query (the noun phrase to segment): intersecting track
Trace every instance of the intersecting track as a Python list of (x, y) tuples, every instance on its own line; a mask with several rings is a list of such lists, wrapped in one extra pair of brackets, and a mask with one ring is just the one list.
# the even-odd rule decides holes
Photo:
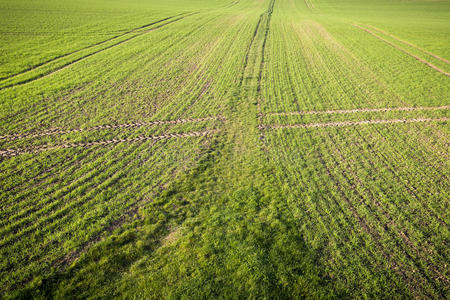
[(412, 57), (417, 60), (431, 68), (445, 75), (450, 77), (450, 73), (447, 72), (434, 65), (426, 60), (419, 57), (411, 53), (405, 49), (389, 41), (370, 30), (361, 26), (356, 24), (352, 24), (353, 26), (370, 34), (376, 38), (397, 49)]
[[(415, 244), (410, 238), (407, 230), (397, 223), (387, 210), (377, 199), (376, 195), (362, 183), (358, 181), (358, 177), (353, 168), (348, 168), (348, 170), (361, 187), (362, 191), (356, 189), (351, 178), (344, 171), (342, 179), (331, 170), (322, 155), (318, 152), (319, 158), (327, 173), (345, 201), (348, 208), (363, 230), (371, 236), (377, 248), (388, 261), (394, 266), (394, 270), (406, 283), (411, 289), (414, 295), (418, 295), (416, 288), (417, 282), (415, 276), (411, 276), (415, 271), (410, 269), (411, 266), (399, 262), (381, 243), (382, 235), (386, 234), (396, 242), (398, 248), (413, 264), (417, 269), (421, 277), (436, 287), (434, 280), (448, 284), (449, 280), (445, 277), (443, 269), (427, 257), (426, 253), (431, 253), (426, 244), (419, 243)], [(381, 124), (397, 124), (435, 122), (448, 122), (450, 118), (429, 118), (418, 117), (414, 118), (394, 119), (383, 119), (352, 121), (312, 123), (288, 124), (284, 125), (274, 124), (260, 124), (258, 128), (262, 131), (280, 129), (342, 127), (362, 125)], [(279, 112), (260, 114), (261, 118), (265, 116), (316, 115), (348, 114), (370, 112), (386, 112), (397, 111), (401, 112), (420, 111), (449, 110), (450, 106), (442, 106), (438, 107), (411, 107), (377, 108), (365, 108), (342, 110)], [(357, 210), (357, 208), (341, 187), (342, 180), (349, 184), (362, 201), (366, 208), (372, 211), (375, 219), (383, 225), (384, 233), (380, 232), (367, 222), (363, 218)], [(447, 223), (426, 206), (427, 213), (446, 227)], [(336, 157), (341, 157), (341, 161), (346, 161), (337, 147), (337, 155), (330, 155), (334, 165), (341, 164)], [(320, 132), (333, 141), (333, 136), (326, 130)], [(426, 269), (421, 265), (420, 260), (425, 261)], [(382, 221), (385, 217), (389, 222)], [(427, 273), (427, 269), (432, 273)], [(307, 134), (312, 135), (311, 131)]]
[[(5, 79), (0, 85), (0, 90), (28, 83), (48, 76), (60, 71), (94, 55), (122, 44), (150, 32), (166, 26), (180, 20), (198, 13), (199, 12), (187, 13), (165, 18), (147, 25), (142, 26), (117, 36), (84, 48), (58, 57), (11, 76)], [(131, 34), (131, 36), (103, 47), (99, 49), (65, 63), (53, 69), (44, 71), (35, 75), (32, 75), (28, 78), (10, 83), (7, 82), (13, 80), (19, 76), (24, 76), (34, 71), (39, 71), (39, 69), (43, 68), (62, 59), (97, 46), (101, 46), (106, 43), (126, 36)], [(151, 28), (147, 28), (165, 21), (169, 21), (167, 22)]]
[[(0, 137), (3, 148), (15, 145), (18, 149), (0, 149), (0, 160), (22, 154), (72, 148), (77, 150), (52, 152), (47, 155), (25, 155), (16, 159), (4, 160), (5, 169), (15, 172), (17, 162), (24, 166), (22, 173), (10, 180), (7, 173), (0, 175), (9, 190), (2, 202), (0, 251), (15, 262), (9, 264), (5, 272), (17, 274), (25, 268), (26, 280), (18, 281), (21, 286), (33, 279), (44, 263), (62, 269), (68, 266), (88, 249), (125, 223), (148, 216), (139, 209), (145, 205), (154, 205), (143, 211), (158, 212), (159, 205), (169, 210), (178, 208), (159, 193), (165, 190), (184, 193), (184, 189), (170, 188), (173, 181), (184, 183), (194, 177), (179, 178), (172, 175), (197, 165), (212, 175), (233, 167), (238, 173), (228, 172), (219, 179), (225, 183), (217, 191), (232, 184), (238, 191), (251, 191), (259, 208), (265, 203), (256, 192), (269, 196), (273, 191), (282, 196), (271, 200), (283, 219), (307, 245), (318, 245), (319, 265), (325, 262), (325, 280), (338, 278), (356, 290), (361, 286), (355, 281), (370, 274), (383, 273), (374, 283), (394, 279), (390, 287), (401, 284), (417, 298), (446, 297), (441, 285), (450, 283), (446, 277), (445, 240), (441, 242), (438, 223), (431, 222), (435, 217), (446, 230), (445, 201), (441, 197), (426, 201), (434, 188), (442, 192), (445, 184), (427, 187), (429, 183), (448, 178), (435, 166), (446, 161), (430, 148), (446, 151), (445, 133), (430, 134), (432, 140), (426, 140), (428, 134), (449, 120), (446, 113), (450, 106), (428, 107), (408, 107), (393, 101), (393, 107), (343, 109), (350, 107), (380, 107), (382, 103), (368, 98), (360, 102), (341, 86), (343, 96), (336, 99), (351, 99), (335, 110), (317, 110), (310, 95), (302, 96), (304, 107), (292, 107), (292, 111), (263, 113), (272, 82), (265, 77), (271, 70), (271, 62), (278, 62), (278, 57), (267, 57), (272, 42), (271, 19), (275, 1), (271, 0), (268, 7), (262, 6), (246, 30), (247, 47), (241, 49), (235, 61), (244, 62), (240, 80), (233, 77), (241, 71), (236, 68), (217, 82), (237, 80), (245, 101), (239, 101), (236, 112), (228, 114), (226, 109), (220, 110), (235, 122), (225, 126), (225, 138), (214, 142), (215, 134), (221, 131), (216, 122), (182, 126), (178, 124), (225, 120), (223, 116), (149, 121), (140, 120), (122, 124), (84, 125), (79, 128), (51, 128), (20, 132), (27, 124), (15, 124), (16, 131), (4, 132)], [(209, 73), (197, 66), (195, 70), (201, 78), (192, 82), (196, 89), (190, 89), (189, 102), (180, 107), (164, 106), (158, 116), (169, 112), (177, 116), (190, 116), (199, 98), (205, 98), (211, 86), (212, 95), (219, 84), (209, 82)], [(307, 90), (308, 84), (298, 84), (306, 75), (319, 87), (325, 80), (315, 80), (312, 68), (300, 76), (286, 75), (294, 97), (300, 94), (292, 86)], [(345, 73), (332, 72), (340, 66), (322, 63), (324, 72), (329, 71), (338, 85), (346, 82), (337, 78)], [(239, 180), (249, 174), (267, 181), (261, 186)], [(216, 162), (206, 156), (207, 164), (198, 163), (199, 159), (211, 152), (222, 160)], [(204, 62), (212, 70), (215, 62), (226, 60), (219, 57)], [(236, 141), (240, 144), (219, 148), (215, 143), (227, 144), (225, 141)], [(180, 201), (188, 202), (202, 192), (181, 197)], [(314, 42), (307, 27), (304, 31), (312, 46)], [(349, 74), (349, 87), (358, 73)], [(32, 253), (21, 249), (33, 249), (33, 243), (40, 246)], [(261, 137), (262, 151), (258, 151), (257, 137)], [(300, 124), (274, 124), (277, 120)], [(301, 128), (285, 132), (276, 130), (285, 128)], [(120, 43), (135, 37), (122, 36)], [(80, 263), (75, 271), (85, 271)], [(131, 34), (144, 34), (139, 28)], [(208, 106), (201, 111), (216, 111)], [(364, 126), (372, 124), (386, 124), (386, 126)], [(274, 95), (282, 98), (287, 92)], [(312, 2), (304, 0), (309, 9)], [(443, 114), (429, 111), (445, 110)], [(278, 178), (279, 186), (271, 179)], [(362, 284), (362, 291), (370, 285)], [(34, 138), (43, 140), (21, 141)], [(393, 125), (414, 123), (419, 125)], [(329, 49), (318, 46), (316, 50)], [(282, 116), (307, 116), (287, 118)], [(90, 230), (77, 232), (78, 228)], [(98, 214), (88, 215), (91, 210)], [(240, 162), (249, 161), (248, 166)]]

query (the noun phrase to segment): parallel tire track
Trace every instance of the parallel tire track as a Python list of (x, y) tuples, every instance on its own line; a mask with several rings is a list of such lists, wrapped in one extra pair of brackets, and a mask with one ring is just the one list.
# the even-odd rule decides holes
[(450, 73), (447, 72), (441, 69), (427, 61), (411, 53), (405, 49), (389, 41), (369, 30), (356, 24), (352, 24), (352, 27), (353, 26), (367, 32), (368, 33), (384, 42), (397, 49), (412, 57), (426, 65), (431, 68), (449, 77), (450, 77)]
[(137, 215), (138, 219), (142, 217), (138, 215), (139, 208), (143, 206), (146, 203), (151, 202), (151, 197), (146, 196), (131, 204), (124, 212), (121, 216), (111, 221), (111, 222), (104, 226), (104, 230), (99, 234), (93, 237), (79, 247), (75, 250), (70, 252), (61, 258), (57, 259), (52, 262), (52, 266), (58, 266), (64, 268), (68, 266), (77, 259), (90, 248), (95, 244), (102, 240), (104, 233), (110, 233), (121, 226), (132, 218)]
[[(262, 79), (265, 62), (266, 46), (269, 33), (270, 29), (270, 25), (272, 16), (274, 10), (275, 0), (271, 0), (267, 13), (267, 18), (264, 31), (264, 37), (261, 52), (261, 60), (259, 68), (257, 83), (257, 112), (258, 128), (260, 128), (262, 124), (262, 116), (261, 105), (262, 95), (261, 91), (262, 85)], [(260, 129), (260, 139), (264, 141), (264, 133)]]
[(308, 9), (313, 10), (315, 8), (313, 2), (309, 0), (304, 0), (305, 3), (308, 8)]
[(132, 143), (148, 141), (156, 141), (166, 139), (177, 138), (198, 137), (207, 136), (218, 132), (218, 130), (205, 130), (203, 131), (197, 131), (182, 133), (169, 133), (161, 135), (155, 136), (141, 136), (134, 138), (115, 139), (109, 140), (99, 141), (95, 141), (83, 143), (74, 143), (54, 145), (49, 145), (34, 147), (18, 149), (12, 149), (0, 150), (0, 157), (9, 157), (16, 156), (21, 154), (30, 153), (36, 153), (53, 150), (59, 149), (76, 148), (85, 148), (95, 146), (105, 146), (113, 144), (124, 143)]
[(248, 67), (248, 63), (251, 50), (253, 48), (254, 42), (258, 33), (259, 29), (261, 25), (261, 22), (263, 18), (263, 14), (261, 14), (259, 18), (256, 26), (249, 44), (246, 51), (246, 55), (244, 59), (241, 76), (239, 83), (239, 87), (242, 87), (246, 71)]
[[(196, 13), (192, 13), (192, 14), (179, 17), (168, 22), (150, 29), (141, 32), (137, 32), (132, 36), (118, 42), (95, 51), (73, 60), (55, 69), (45, 72), (24, 80), (16, 82), (0, 87), (0, 90), (6, 89), (12, 87), (21, 85), (49, 76), (65, 69), (77, 63), (94, 55), (120, 45), (133, 39), (141, 36), (147, 33), (158, 29), (185, 18), (188, 16), (195, 14)], [(27, 73), (28, 71), (24, 73), (23, 74)]]
[(261, 91), (261, 89), (262, 75), (265, 62), (265, 56), (267, 40), (270, 28), (270, 26), (272, 15), (274, 8), (275, 0), (272, 0), (269, 5), (268, 11), (266, 12), (267, 14), (267, 20), (265, 26), (266, 24), (264, 31), (264, 36), (261, 53), (261, 60), (259, 69), (258, 80), (257, 91), (259, 95)]
[(367, 26), (394, 39), (400, 42), (417, 49), (423, 52), (424, 53), (429, 55), (441, 61), (447, 63), (445, 64), (450, 64), (450, 62), (447, 60), (435, 54), (417, 46), (409, 42), (397, 37), (394, 35), (381, 29), (371, 25), (365, 24)]
[(185, 13), (177, 15), (168, 17), (153, 22), (127, 31), (123, 33), (93, 44), (71, 52), (63, 54), (48, 60), (35, 65), (24, 70), (20, 72), (7, 76), (0, 78), (0, 80), (4, 80), (11, 79), (15, 77), (37, 69), (63, 58), (80, 52), (103, 44), (113, 40), (117, 39), (126, 35), (151, 26), (180, 16), (184, 15)]
[(273, 129), (296, 128), (312, 128), (331, 127), (335, 127), (354, 126), (359, 125), (382, 124), (410, 123), (425, 122), (447, 122), (450, 118), (415, 118), (413, 119), (401, 119), (379, 120), (374, 120), (352, 121), (335, 122), (319, 123), (299, 124), (277, 125), (260, 125), (259, 129)]
[(442, 110), (446, 110), (450, 109), (450, 105), (445, 106), (433, 107), (403, 107), (381, 108), (363, 108), (344, 110), (330, 110), (318, 111), (314, 110), (308, 111), (279, 112), (266, 113), (266, 116), (278, 116), (301, 115), (306, 115), (329, 114), (342, 114), (364, 112), (380, 112), (403, 111), (421, 111)]
[(110, 124), (100, 125), (92, 127), (86, 128), (64, 129), (54, 128), (56, 129), (51, 129), (40, 132), (34, 132), (22, 134), (13, 134), (0, 136), (0, 141), (2, 140), (13, 141), (19, 139), (33, 138), (54, 135), (70, 134), (71, 133), (86, 132), (103, 130), (116, 129), (126, 129), (144, 127), (148, 127), (158, 125), (164, 125), (169, 124), (171, 125), (189, 123), (196, 123), (200, 122), (217, 120), (222, 121), (225, 119), (221, 116), (211, 116), (213, 117), (195, 118), (191, 118), (171, 120), (158, 120), (146, 122), (131, 123), (121, 124)]

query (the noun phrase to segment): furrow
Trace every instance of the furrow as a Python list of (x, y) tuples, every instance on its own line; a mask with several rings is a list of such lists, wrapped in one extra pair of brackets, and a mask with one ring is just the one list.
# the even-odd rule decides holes
[[(270, 25), (275, 4), (275, 0), (271, 0), (267, 13), (267, 18), (264, 31), (264, 35), (261, 52), (261, 60), (260, 62), (257, 83), (257, 101), (256, 103), (257, 107), (257, 111), (258, 127), (260, 127), (262, 123), (262, 116), (261, 105), (262, 95), (261, 91), (262, 85), (263, 69), (264, 71), (265, 61), (266, 49), (267, 41), (270, 29)], [(260, 140), (264, 140), (264, 132), (260, 129)], [(264, 151), (265, 146), (264, 142), (261, 146)]]

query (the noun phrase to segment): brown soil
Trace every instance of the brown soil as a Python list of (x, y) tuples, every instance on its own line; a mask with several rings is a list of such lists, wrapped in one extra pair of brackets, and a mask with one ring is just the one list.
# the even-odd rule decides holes
[(77, 143), (54, 145), (48, 145), (36, 147), (17, 149), (12, 149), (0, 150), (0, 157), (10, 157), (15, 156), (26, 153), (36, 153), (46, 151), (59, 149), (76, 148), (83, 148), (95, 146), (104, 146), (113, 144), (124, 143), (132, 143), (148, 141), (156, 141), (166, 139), (175, 138), (198, 137), (206, 136), (218, 132), (218, 130), (205, 130), (203, 131), (197, 131), (182, 133), (168, 133), (163, 135), (155, 136), (142, 136), (134, 138), (116, 139), (101, 141), (95, 141), (84, 143)]
[(309, 128), (330, 127), (334, 127), (353, 126), (357, 125), (380, 124), (388, 124), (405, 123), (428, 122), (447, 122), (450, 118), (438, 118), (434, 119), (430, 118), (416, 118), (414, 119), (402, 119), (380, 120), (374, 120), (352, 121), (335, 122), (319, 123), (299, 124), (277, 125), (261, 125), (259, 129), (273, 129), (296, 128)]

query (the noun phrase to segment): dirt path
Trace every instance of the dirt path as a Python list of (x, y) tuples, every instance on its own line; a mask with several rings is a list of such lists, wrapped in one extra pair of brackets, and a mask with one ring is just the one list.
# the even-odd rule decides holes
[(12, 149), (0, 150), (0, 157), (10, 157), (15, 156), (26, 153), (37, 153), (45, 151), (60, 149), (75, 148), (83, 148), (95, 146), (105, 146), (113, 144), (124, 143), (132, 143), (148, 141), (154, 141), (166, 139), (176, 138), (199, 137), (207, 136), (218, 132), (218, 130), (206, 130), (202, 131), (197, 131), (182, 133), (169, 133), (157, 136), (141, 136), (134, 138), (116, 139), (101, 141), (95, 141), (83, 143), (76, 143), (53, 145), (49, 145), (26, 148), (18, 149)]
[(381, 124), (389, 124), (406, 123), (429, 122), (447, 122), (450, 118), (435, 118), (437, 119), (429, 118), (416, 118), (414, 119), (402, 119), (380, 120), (374, 120), (352, 121), (335, 122), (319, 123), (299, 124), (277, 125), (261, 125), (259, 129), (273, 129), (296, 128), (310, 128), (331, 127), (335, 127), (354, 126), (358, 125)]
[(59, 135), (72, 133), (85, 132), (104, 130), (117, 129), (129, 129), (134, 128), (155, 126), (158, 125), (191, 123), (196, 123), (200, 122), (217, 120), (224, 121), (225, 119), (221, 116), (210, 116), (212, 117), (196, 118), (179, 119), (171, 120), (158, 120), (154, 121), (133, 123), (119, 124), (110, 124), (100, 125), (92, 127), (86, 128), (64, 129), (57, 128), (53, 129), (46, 130), (41, 132), (34, 132), (22, 134), (13, 134), (0, 136), (0, 140), (13, 141), (13, 140), (40, 137), (54, 135)]
[(363, 108), (344, 110), (329, 110), (319, 111), (321, 110), (315, 111), (304, 111), (282, 112), (277, 112), (267, 113), (266, 116), (278, 116), (301, 115), (305, 115), (328, 114), (344, 114), (348, 113), (369, 112), (379, 112), (402, 111), (419, 111), (442, 110), (446, 110), (450, 109), (450, 105), (445, 106), (433, 107), (403, 107), (381, 108)]

